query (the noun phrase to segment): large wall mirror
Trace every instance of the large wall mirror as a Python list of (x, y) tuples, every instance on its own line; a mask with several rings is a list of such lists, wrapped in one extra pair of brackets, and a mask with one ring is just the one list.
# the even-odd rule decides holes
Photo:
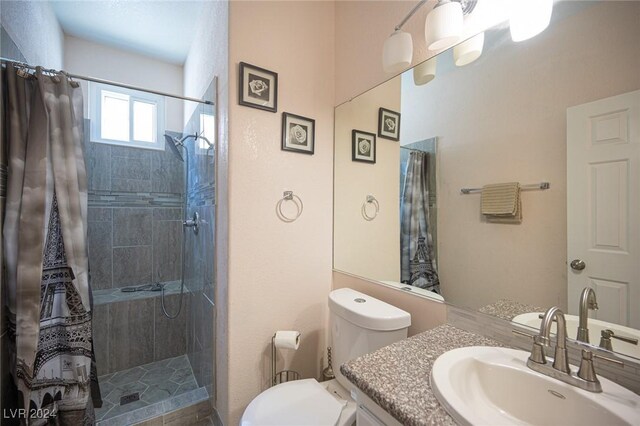
[[(618, 1), (555, 1), (550, 27), (534, 38), (518, 43), (512, 41), (507, 23), (486, 30), (482, 56), (465, 66), (455, 66), (453, 48), (335, 108), (335, 174), (334, 269), (404, 289), (420, 297), (433, 297), (454, 305), (496, 314), (532, 327), (539, 326), (538, 313), (555, 304), (570, 315), (569, 334), (574, 336), (583, 288), (593, 288), (599, 310), (588, 309), (591, 344), (599, 345), (602, 330), (612, 330), (616, 337), (629, 337), (628, 341), (612, 338), (613, 351), (640, 359), (640, 347), (632, 342), (640, 336), (640, 115), (640, 2)], [(521, 206), (513, 217), (491, 216), (491, 199), (500, 201), (501, 192), (486, 186), (499, 183), (507, 201), (518, 197)]]

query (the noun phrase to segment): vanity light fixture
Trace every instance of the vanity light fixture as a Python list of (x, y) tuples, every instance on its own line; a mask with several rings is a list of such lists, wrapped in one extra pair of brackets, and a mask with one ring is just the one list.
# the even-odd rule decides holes
[(473, 37), (455, 46), (453, 50), (454, 62), (456, 66), (464, 66), (471, 63), (480, 57), (483, 51), (485, 33), (481, 32)]
[[(495, 7), (489, 9), (485, 7), (474, 20), (476, 25), (470, 25), (468, 17), (474, 10), (479, 0), (436, 0), (437, 2), (432, 11), (428, 13), (425, 23), (425, 38), (428, 51), (443, 50), (458, 42), (465, 33), (473, 34), (486, 26), (476, 27), (478, 21), (509, 18), (511, 36), (513, 41), (518, 42), (526, 40), (535, 36), (546, 29), (549, 25), (553, 7), (553, 0), (483, 0), (483, 4), (495, 1)], [(396, 27), (394, 32), (385, 41), (383, 49), (383, 68), (386, 73), (397, 74), (410, 66), (413, 58), (413, 42), (410, 34), (401, 30), (404, 25), (428, 0), (420, 0)], [(471, 63), (482, 55), (484, 44), (484, 32), (482, 32), (454, 47), (454, 61), (457, 66), (463, 66)], [(429, 81), (419, 77), (429, 75), (421, 71), (414, 71), (414, 81), (418, 84), (424, 84)]]
[(435, 56), (430, 59), (419, 64), (413, 68), (413, 77), (415, 85), (422, 85), (426, 84), (434, 79), (436, 75), (437, 61), (437, 56)]
[[(446, 48), (456, 43), (461, 37), (464, 24), (464, 15), (471, 13), (475, 6), (477, 0), (437, 0), (435, 7), (427, 16), (425, 26), (425, 37), (428, 49), (432, 51)], [(411, 17), (428, 1), (420, 0), (416, 5), (395, 28), (394, 32), (384, 41), (383, 52), (383, 68), (386, 73), (398, 73), (410, 66), (412, 61), (413, 45), (411, 35), (401, 29)]]
[(537, 35), (546, 29), (549, 25), (553, 7), (553, 0), (511, 0), (510, 5), (511, 7), (509, 20), (511, 37), (514, 42), (520, 42), (531, 38)]
[(401, 72), (412, 64), (413, 45), (411, 35), (397, 28), (391, 36), (385, 40), (383, 48), (383, 68), (385, 73), (395, 74)]
[(425, 38), (428, 50), (435, 51), (447, 48), (453, 45), (459, 41), (462, 34), (463, 26), (463, 10), (461, 5), (458, 1), (452, 0), (439, 0), (433, 10), (427, 15), (425, 25)]

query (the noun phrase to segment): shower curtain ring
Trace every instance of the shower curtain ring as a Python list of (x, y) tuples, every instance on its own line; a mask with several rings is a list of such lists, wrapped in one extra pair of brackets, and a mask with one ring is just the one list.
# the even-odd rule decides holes
[(71, 75), (67, 72), (61, 69), (60, 74), (65, 76), (66, 77), (67, 77), (69, 83), (72, 88), (77, 88), (81, 85), (76, 81), (75, 81)]
[[(380, 208), (378, 200), (372, 195), (367, 195), (365, 202), (363, 202), (361, 209), (361, 214), (365, 220), (370, 221), (374, 220), (377, 216)], [(367, 211), (367, 206), (371, 204), (374, 206), (374, 211), (373, 215), (369, 215)]]
[[(283, 194), (283, 198), (280, 199), (276, 205), (276, 213), (279, 218), (283, 221), (287, 223), (293, 222), (298, 219), (301, 215), (303, 211), (304, 207), (302, 200), (296, 195), (291, 191), (285, 191)], [(294, 217), (289, 217), (282, 211), (282, 207), (285, 201), (292, 201), (296, 206), (297, 211)]]

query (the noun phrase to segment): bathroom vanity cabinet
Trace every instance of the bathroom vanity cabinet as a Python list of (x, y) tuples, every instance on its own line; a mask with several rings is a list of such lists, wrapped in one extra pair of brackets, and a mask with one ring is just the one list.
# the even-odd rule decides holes
[(356, 424), (359, 426), (401, 426), (401, 424), (366, 395), (361, 391), (357, 389), (356, 394), (357, 411), (356, 412)]

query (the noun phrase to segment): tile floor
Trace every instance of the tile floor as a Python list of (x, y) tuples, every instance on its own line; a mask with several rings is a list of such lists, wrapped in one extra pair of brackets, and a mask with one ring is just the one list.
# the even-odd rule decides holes
[[(105, 420), (158, 402), (174, 396), (180, 395), (198, 388), (196, 381), (187, 356), (183, 355), (175, 358), (171, 358), (151, 363), (99, 377), (99, 381), (103, 403), (102, 408), (96, 410), (97, 420)], [(140, 400), (120, 406), (120, 397), (139, 392)]]

